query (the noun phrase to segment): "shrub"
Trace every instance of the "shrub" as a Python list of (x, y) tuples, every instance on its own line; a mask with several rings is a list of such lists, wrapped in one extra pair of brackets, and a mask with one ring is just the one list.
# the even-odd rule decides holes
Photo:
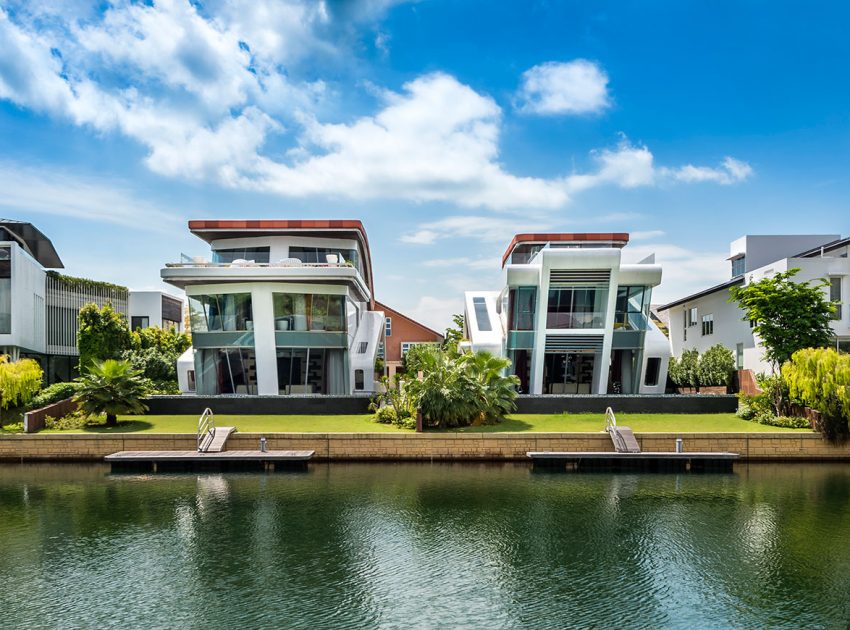
[(797, 397), (806, 405), (820, 412), (821, 417), (815, 428), (823, 433), (829, 439), (845, 438), (848, 434), (848, 419), (850, 419), (850, 355), (840, 353), (833, 349), (813, 348), (796, 351), (790, 361), (782, 366), (782, 378), (789, 390), (790, 394)]
[(145, 394), (145, 384), (139, 372), (133, 369), (129, 362), (125, 361), (108, 360), (103, 362), (96, 362), (91, 365), (88, 373), (77, 379), (79, 386), (75, 399), (80, 405), (80, 409), (87, 415), (106, 414), (106, 424), (110, 426), (117, 424), (117, 414), (141, 414), (147, 411), (147, 406), (140, 400)]
[(45, 417), (44, 425), (45, 429), (60, 430), (71, 430), (83, 428), (83, 427), (103, 424), (103, 418), (100, 416), (90, 416), (79, 410), (58, 418), (48, 416)]
[(732, 373), (735, 368), (735, 361), (734, 356), (731, 350), (720, 344), (716, 344), (705, 351), (699, 359), (697, 367), (699, 386), (727, 386), (730, 382)]
[[(30, 359), (22, 359), (12, 362), (7, 355), (1, 355), (0, 360), (0, 408), (7, 410), (11, 408), (26, 407), (41, 388), (43, 373), (40, 365), (37, 361)], [(0, 427), (4, 418), (0, 417)]]
[(77, 384), (73, 382), (61, 382), (55, 383), (41, 390), (30, 402), (27, 409), (39, 409), (71, 397), (77, 392)]
[(695, 349), (684, 351), (680, 359), (671, 358), (668, 370), (671, 380), (679, 387), (699, 387), (699, 352)]
[(112, 305), (108, 302), (102, 309), (92, 303), (82, 307), (79, 314), (79, 324), (78, 343), (80, 372), (85, 373), (94, 362), (110, 359), (118, 359), (123, 351), (130, 350), (132, 343), (132, 336), (125, 318), (113, 309)]

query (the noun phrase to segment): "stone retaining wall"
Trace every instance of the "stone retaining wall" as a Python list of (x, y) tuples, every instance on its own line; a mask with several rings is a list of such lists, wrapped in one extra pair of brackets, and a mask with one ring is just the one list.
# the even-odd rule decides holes
[[(264, 434), (271, 450), (316, 450), (316, 460), (526, 460), (527, 451), (587, 451), (608, 452), (614, 449), (606, 433), (438, 433), (412, 434), (358, 433), (276, 433)], [(834, 446), (813, 433), (643, 433), (636, 436), (643, 451), (674, 451), (676, 437), (683, 438), (685, 452), (738, 452), (744, 460), (777, 460), (850, 459), (850, 443)], [(195, 450), (197, 437), (193, 434), (90, 434), (50, 434), (0, 436), (0, 460), (100, 460), (104, 455), (123, 450)], [(228, 441), (229, 450), (258, 450), (260, 433), (236, 433)]]

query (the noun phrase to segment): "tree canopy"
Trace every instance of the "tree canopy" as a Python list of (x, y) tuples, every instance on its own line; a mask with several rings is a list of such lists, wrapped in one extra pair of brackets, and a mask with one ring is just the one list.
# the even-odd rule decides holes
[(746, 285), (732, 288), (730, 300), (738, 303), (744, 312), (744, 319), (753, 322), (753, 332), (758, 335), (765, 349), (765, 358), (777, 368), (790, 359), (796, 351), (807, 348), (823, 347), (829, 344), (833, 336), (830, 323), (835, 307), (827, 298), (824, 289), (829, 283), (825, 280), (806, 282), (795, 282), (791, 279), (798, 273), (800, 269), (792, 269)]
[(81, 374), (87, 372), (94, 362), (120, 358), (121, 354), (132, 347), (132, 335), (125, 317), (113, 309), (109, 302), (100, 308), (93, 302), (82, 307), (79, 314), (79, 320), (80, 326), (78, 335), (79, 365)]

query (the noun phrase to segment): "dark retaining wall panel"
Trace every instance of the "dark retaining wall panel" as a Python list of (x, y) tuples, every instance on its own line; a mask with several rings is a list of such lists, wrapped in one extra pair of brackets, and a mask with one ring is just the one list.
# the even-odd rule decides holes
[(248, 396), (241, 395), (203, 396), (184, 395), (186, 396), (152, 396), (145, 401), (149, 408), (148, 413), (154, 415), (201, 415), (208, 406), (215, 414), (240, 415), (348, 415), (369, 413), (368, 408), (370, 397), (366, 395), (352, 396)]
[(734, 413), (737, 408), (737, 397), (733, 395), (590, 395), (556, 396), (519, 396), (517, 400), (517, 413), (540, 414), (563, 413), (595, 413), (604, 414), (607, 407), (611, 407), (615, 413), (677, 413), (687, 414), (698, 413)]
[[(276, 414), (287, 415), (343, 415), (368, 413), (369, 395), (337, 396), (236, 396), (232, 395), (214, 396), (157, 396), (146, 399), (152, 415), (200, 415), (208, 406), (215, 414), (244, 415)], [(575, 395), (571, 396), (520, 396), (517, 400), (517, 413), (547, 414), (554, 413), (604, 413), (609, 406), (617, 413), (733, 413), (737, 408), (737, 397), (729, 395)]]

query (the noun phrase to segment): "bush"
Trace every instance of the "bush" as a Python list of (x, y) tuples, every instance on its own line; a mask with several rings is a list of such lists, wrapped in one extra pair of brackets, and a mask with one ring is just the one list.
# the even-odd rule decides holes
[(696, 349), (684, 351), (680, 359), (671, 358), (669, 363), (668, 372), (671, 379), (678, 387), (698, 387), (699, 381), (698, 377), (699, 353)]
[(101, 309), (95, 304), (91, 303), (82, 307), (79, 314), (79, 324), (78, 343), (80, 372), (85, 373), (94, 362), (120, 358), (122, 352), (131, 348), (132, 344), (132, 336), (126, 320), (123, 315), (115, 311), (109, 302)]
[(823, 433), (828, 439), (845, 438), (849, 433), (848, 422), (850, 418), (850, 355), (840, 353), (833, 349), (814, 348), (795, 351), (790, 361), (782, 366), (782, 379), (787, 386), (791, 395), (798, 397), (804, 404), (820, 412), (821, 417), (815, 428)]
[(27, 407), (28, 410), (39, 409), (74, 396), (77, 390), (77, 384), (73, 382), (62, 382), (55, 383), (45, 388), (35, 396)]
[(68, 430), (79, 429), (88, 426), (94, 426), (103, 424), (103, 418), (100, 416), (90, 416), (79, 410), (62, 417), (56, 418), (49, 416), (45, 416), (44, 429), (61, 430)]
[(700, 386), (727, 386), (731, 379), (732, 373), (735, 369), (735, 359), (731, 350), (720, 344), (716, 344), (706, 350), (699, 359), (698, 366), (698, 380)]

